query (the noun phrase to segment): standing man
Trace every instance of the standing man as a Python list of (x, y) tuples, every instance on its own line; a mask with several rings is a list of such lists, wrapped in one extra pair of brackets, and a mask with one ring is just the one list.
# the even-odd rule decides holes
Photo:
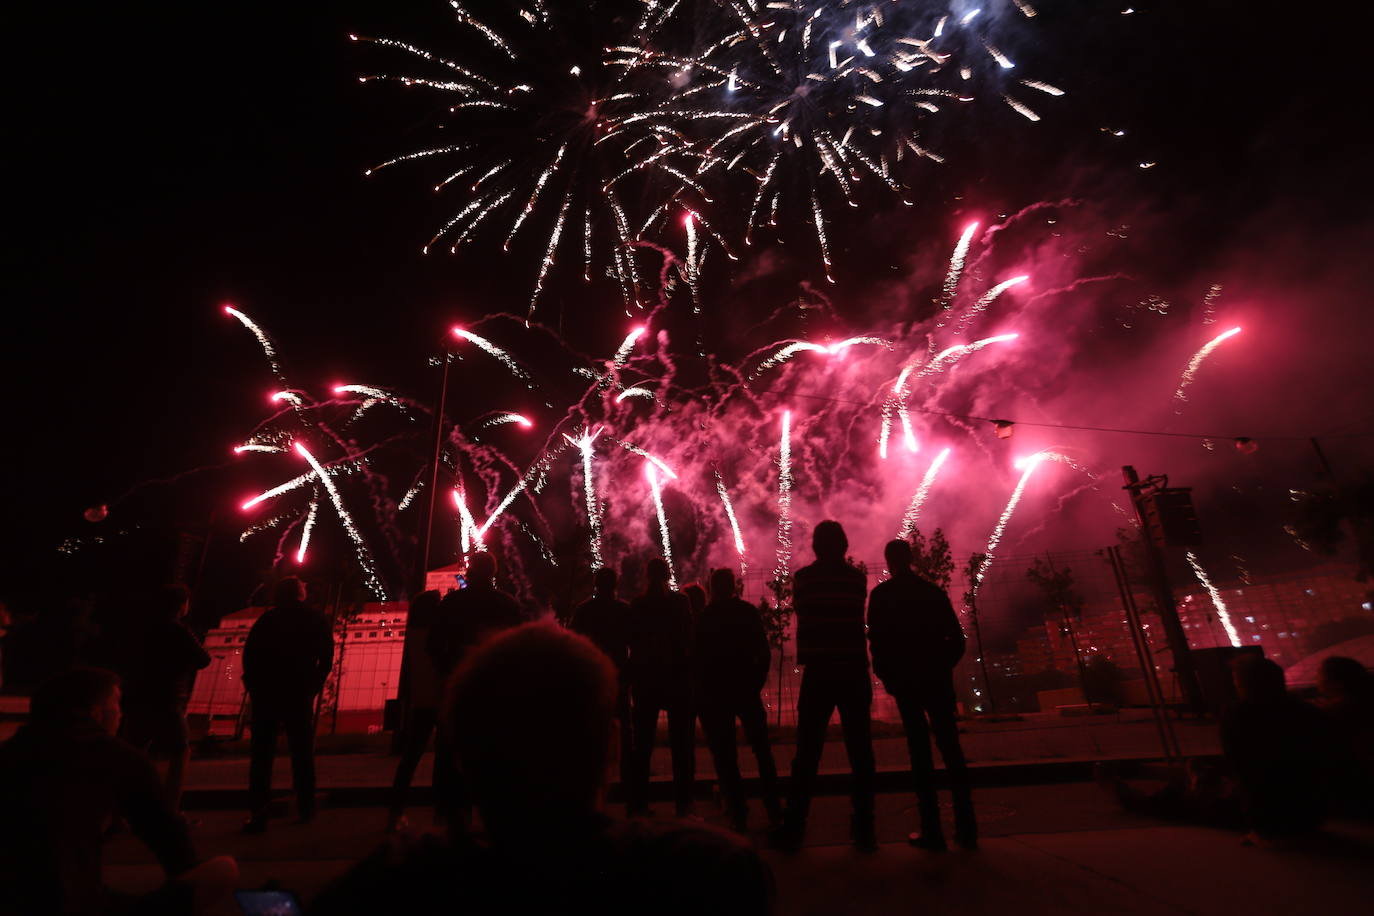
[[(439, 614), (431, 627), (426, 645), (442, 683), (446, 683), (470, 650), (489, 636), (522, 623), (520, 608), (515, 599), (496, 585), (498, 566), (495, 555), (484, 551), (473, 554), (468, 560), (465, 587), (448, 593), (441, 602)], [(455, 830), (465, 829), (470, 819), (471, 807), (463, 778), (452, 750), (451, 738), (441, 722), (437, 734), (433, 783), (436, 801), (436, 816)]]
[(122, 738), (139, 749), (168, 762), (165, 781), (168, 805), (174, 812), (180, 809), (181, 795), (190, 758), (190, 744), (186, 713), (196, 674), (209, 665), (211, 658), (184, 622), (189, 606), (189, 591), (181, 584), (164, 586), (151, 596), (137, 619), (116, 636), (118, 667), (122, 680)]
[(280, 580), (274, 591), (274, 604), (253, 624), (243, 650), (243, 682), (252, 702), (250, 785), (250, 817), (243, 827), (246, 833), (262, 833), (267, 827), (273, 762), (278, 731), (284, 730), (290, 752), (294, 787), (298, 802), (298, 817), (305, 823), (315, 815), (315, 770), (313, 752), (315, 699), (323, 688), (333, 663), (334, 645), (331, 623), (323, 613), (305, 605), (306, 584), (294, 576)]
[(400, 759), (393, 779), (388, 826), (390, 833), (406, 827), (404, 811), (414, 773), (436, 728), (441, 685), (440, 677), (427, 648), (427, 640), (440, 609), (441, 596), (437, 590), (427, 590), (415, 596), (408, 607), (402, 669), (407, 677), (407, 701), (403, 716)]
[(687, 597), (670, 588), (670, 570), (664, 559), (655, 556), (646, 563), (647, 590), (631, 603), (630, 654), (630, 682), (632, 691), (635, 768), (632, 793), (627, 793), (631, 815), (647, 814), (647, 793), (651, 761), (660, 711), (666, 711), (668, 717), (676, 814), (680, 817), (691, 815), (695, 764), (695, 734), (690, 669), (691, 613)]
[(897, 705), (906, 733), (921, 823), (920, 832), (909, 835), (911, 845), (937, 852), (946, 848), (939, 815), (930, 742), (932, 734), (945, 765), (952, 792), (956, 842), (965, 849), (977, 848), (977, 831), (967, 765), (958, 737), (953, 669), (965, 652), (965, 637), (956, 614), (944, 590), (913, 572), (911, 545), (903, 539), (887, 543), (884, 554), (891, 579), (875, 586), (869, 600), (868, 623), (874, 670)]
[(619, 728), (620, 783), (622, 792), (627, 792), (631, 785), (633, 770), (633, 739), (628, 678), (630, 605), (616, 598), (618, 579), (615, 569), (602, 567), (595, 571), (593, 596), (575, 608), (570, 628), (590, 639), (612, 662), (617, 674), (618, 691), (615, 712)]
[(769, 742), (766, 713), (760, 695), (768, 674), (771, 654), (767, 633), (757, 608), (737, 596), (736, 578), (730, 568), (715, 569), (710, 579), (711, 599), (696, 622), (693, 657), (697, 706), (733, 828), (742, 833), (747, 829), (747, 809), (738, 766), (735, 723), (737, 717), (757, 760), (763, 801), (772, 827), (780, 826), (782, 810), (778, 794), (776, 767)]
[(852, 775), (852, 806), (851, 833), (854, 845), (863, 851), (877, 850), (874, 817), (875, 763), (871, 737), (871, 692), (864, 622), (864, 605), (867, 591), (865, 574), (846, 560), (847, 537), (839, 521), (820, 521), (812, 534), (816, 562), (797, 571), (794, 578), (797, 662), (804, 668), (797, 707), (797, 740), (788, 805), (778, 845), (794, 851), (801, 844), (829, 720), (838, 708)]

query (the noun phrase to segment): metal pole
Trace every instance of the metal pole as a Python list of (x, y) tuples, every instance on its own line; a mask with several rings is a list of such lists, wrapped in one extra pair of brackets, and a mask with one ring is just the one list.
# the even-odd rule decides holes
[(453, 358), (446, 348), (443, 354), (443, 365), (437, 409), (434, 415), (433, 426), (431, 472), (423, 526), (419, 568), (416, 575), (415, 592), (424, 590), (427, 574), (430, 567), (433, 519), (436, 504), (437, 490), (441, 456), (450, 364)]
[(1119, 547), (1112, 546), (1107, 549), (1135, 650), (1142, 669), (1142, 677), (1160, 739), (1165, 758), (1168, 762), (1181, 753), (1165, 710), (1163, 693), (1154, 665), (1148, 641), (1141, 625), (1139, 615), (1130, 588)]
[(1170, 586), (1162, 553), (1151, 537), (1138, 476), (1134, 468), (1128, 465), (1122, 468), (1123, 476), (1141, 527), (1141, 543), (1144, 549), (1159, 607), (1160, 618), (1174, 658), (1174, 668), (1186, 701), (1194, 713), (1201, 714), (1205, 709), (1205, 703), (1197, 677), (1186, 634), (1182, 626)]

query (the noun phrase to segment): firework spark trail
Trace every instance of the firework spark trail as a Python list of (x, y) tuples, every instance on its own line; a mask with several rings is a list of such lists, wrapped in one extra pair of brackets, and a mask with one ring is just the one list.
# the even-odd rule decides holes
[(1215, 337), (1196, 352), (1190, 360), (1182, 375), (1177, 389), (1174, 394), (1175, 413), (1181, 413), (1187, 400), (1186, 389), (1194, 381), (1196, 374), (1204, 360), (1218, 347), (1228, 339), (1240, 333), (1241, 327), (1234, 327)]
[(1186, 552), (1186, 557), (1197, 579), (1209, 594), (1219, 620), (1227, 634), (1229, 640), (1232, 647), (1239, 647), (1243, 645), (1240, 635), (1232, 623), (1228, 608), (1219, 590), (1215, 587), (1206, 571), (1202, 566), (1195, 553), (1191, 550)]
[(904, 540), (910, 537), (915, 528), (920, 515), (937, 475), (950, 454), (952, 450), (947, 447), (940, 452), (932, 462), (922, 479), (905, 514), (897, 536)]
[(270, 395), (269, 400), (275, 403), (284, 401), (296, 408), (303, 407), (304, 401), (297, 392), (290, 390), (280, 390)]
[(529, 376), (507, 351), (497, 346), (487, 339), (459, 327), (453, 327), (452, 334), (457, 337), (469, 341), (499, 361), (514, 375), (519, 379), (528, 381)]
[(295, 558), (297, 564), (304, 564), (312, 532), (316, 522), (319, 506), (318, 491), (310, 504), (308, 512), (302, 531), (301, 540)]
[(242, 503), (240, 508), (245, 511), (264, 501), (300, 487), (316, 479), (318, 472), (312, 471), (298, 476), (264, 492)]
[(521, 414), (512, 412), (501, 412), (484, 422), (480, 428), (486, 429), (502, 425), (514, 423), (526, 428), (532, 427), (533, 423), (528, 418)]
[(594, 433), (584, 429), (579, 439), (574, 439), (565, 433), (564, 438), (580, 451), (583, 469), (585, 501), (588, 516), (589, 532), (589, 542), (593, 571), (604, 566), (601, 550), (601, 521), (595, 489), (593, 470), (593, 443), (602, 430), (598, 428)]
[(717, 491), (727, 516), (732, 531), (734, 542), (740, 562), (742, 580), (747, 570), (745, 556), (746, 550), (743, 538), (728, 491), (718, 470), (715, 473)]
[(641, 325), (632, 329), (622, 342), (615, 354), (612, 361), (612, 369), (617, 372), (625, 365), (637, 341), (647, 330), (646, 326)]
[(392, 393), (378, 387), (356, 384), (334, 386), (332, 390), (335, 395), (358, 394), (368, 399), (396, 404), (400, 403), (399, 399)]
[(790, 564), (792, 548), (791, 535), (791, 497), (792, 484), (790, 418), (790, 411), (783, 412), (778, 462), (778, 515), (777, 538), (777, 564), (774, 571), (774, 578), (778, 580), (785, 579), (790, 573)]
[(964, 357), (977, 352), (991, 344), (1010, 341), (1019, 338), (1019, 333), (1007, 333), (977, 340), (969, 344), (953, 345), (935, 355), (917, 374), (918, 379), (928, 378), (945, 370)]
[(457, 487), (452, 491), (454, 503), (460, 517), (460, 545), (461, 553), (466, 556), (471, 550), (485, 551), (485, 545), (480, 531), (466, 501), (466, 495), (461, 487)]
[(750, 376), (752, 378), (785, 362), (800, 352), (816, 352), (828, 355), (839, 355), (852, 346), (863, 344), (880, 346), (892, 349), (892, 342), (884, 338), (873, 336), (857, 336), (842, 340), (832, 344), (818, 344), (806, 341), (796, 341), (788, 342), (771, 356), (759, 364)]
[(361, 534), (344, 504), (341, 496), (331, 477), (311, 452), (298, 441), (293, 444), (296, 452), (309, 463), (327, 493), (341, 523), (355, 547), (356, 556), (363, 573), (365, 583), (379, 600), (383, 601), (387, 600), (385, 588), (377, 574), (371, 555)]
[[(903, 432), (904, 444), (909, 452), (918, 452), (918, 446), (907, 403), (911, 390), (908, 382), (915, 365), (914, 361), (904, 367), (883, 405), (879, 441), (880, 458), (886, 459), (888, 455), (888, 446), (894, 414), (900, 421)], [(953, 345), (938, 353), (927, 362), (916, 375), (918, 381), (935, 375), (945, 370), (959, 360), (992, 344), (1016, 339), (1019, 335), (1015, 332), (981, 339), (968, 344)]]
[(618, 404), (628, 398), (647, 398), (651, 400), (657, 400), (656, 396), (652, 390), (641, 387), (631, 387), (625, 389), (619, 393), (615, 399)]
[(970, 588), (975, 594), (984, 580), (987, 571), (991, 565), (997, 548), (1001, 541), (1006, 528), (1018, 504), (1031, 477), (1037, 468), (1047, 460), (1054, 460), (1071, 463), (1066, 456), (1045, 449), (1024, 459), (1022, 463), (1024, 470), (1015, 488), (988, 541), (984, 551), (985, 559)]
[(701, 311), (700, 288), (700, 262), (698, 258), (698, 238), (696, 228), (696, 215), (689, 211), (684, 221), (687, 240), (686, 263), (686, 276), (693, 303), (693, 314), (699, 315)]
[(1030, 279), (1028, 275), (1020, 275), (1006, 280), (994, 286), (978, 299), (960, 319), (959, 327), (960, 331), (977, 315), (981, 313), (1007, 290), (1023, 283)]
[(287, 521), (299, 517), (295, 512), (283, 513), (251, 526), (240, 533), (238, 541), (243, 543), (256, 534), (275, 528)]
[(750, 376), (752, 378), (786, 361), (799, 352), (810, 351), (814, 352), (827, 353), (829, 349), (825, 346), (803, 341), (795, 341), (784, 346), (774, 354), (759, 365)]
[(407, 490), (398, 504), (397, 511), (404, 511), (410, 506), (415, 498), (422, 490), (424, 486), (423, 482), (418, 482)]
[(672, 548), (668, 524), (662, 500), (657, 467), (651, 463), (646, 463), (645, 470), (650, 487), (655, 508), (660, 532), (662, 556), (669, 568), (669, 589), (677, 590), (677, 583), (672, 552)]
[(265, 332), (251, 319), (245, 313), (227, 304), (223, 306), (224, 312), (237, 320), (256, 337), (268, 361), (274, 375), (285, 385), (285, 379), (274, 344)]
[(623, 448), (646, 459), (654, 464), (663, 473), (672, 479), (677, 479), (678, 475), (661, 459), (642, 448), (632, 443), (621, 440), (611, 439)]
[(520, 494), (525, 491), (530, 479), (530, 475), (526, 475), (519, 480), (490, 514), (484, 523), (477, 529), (479, 536), (484, 536), (496, 519), (501, 516)]
[(960, 279), (971, 241), (979, 226), (979, 222), (973, 222), (968, 225), (958, 240), (951, 256), (947, 273), (944, 283), (942, 300), (944, 307), (948, 308), (957, 293)]
[(279, 446), (270, 444), (249, 442), (233, 448), (233, 453), (238, 454), (249, 452), (272, 453), (280, 453), (286, 450)]

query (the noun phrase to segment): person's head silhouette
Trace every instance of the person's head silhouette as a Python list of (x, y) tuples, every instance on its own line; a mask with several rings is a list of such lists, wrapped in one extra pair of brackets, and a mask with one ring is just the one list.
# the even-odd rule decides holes
[(66, 726), (79, 721), (93, 720), (104, 730), (112, 735), (118, 732), (121, 716), (120, 677), (112, 671), (90, 667), (73, 667), (41, 684), (32, 697), (29, 719), (32, 724), (40, 729)]
[(1282, 699), (1286, 693), (1286, 681), (1283, 668), (1270, 659), (1251, 655), (1242, 655), (1233, 663), (1233, 676), (1237, 692), (1241, 700), (1259, 703), (1271, 703)]
[(277, 607), (289, 607), (303, 605), (306, 599), (306, 586), (304, 581), (293, 576), (281, 579), (276, 585), (273, 594), (273, 604)]
[(454, 748), (484, 822), (494, 840), (520, 840), (526, 831), (557, 832), (560, 825), (575, 826), (599, 809), (613, 730), (613, 718), (618, 686), (616, 671), (609, 659), (587, 639), (551, 624), (533, 623), (505, 631), (472, 650), (456, 672), (449, 686), (445, 714), (454, 742)]
[(498, 566), (495, 556), (489, 552), (482, 551), (474, 554), (468, 559), (466, 577), (470, 587), (494, 587)]
[(707, 593), (705, 588), (698, 583), (693, 582), (685, 586), (681, 590), (683, 595), (687, 597), (694, 616), (698, 615), (705, 607), (707, 603)]
[(895, 539), (885, 544), (884, 555), (888, 570), (893, 577), (903, 576), (911, 573), (913, 559), (911, 546), (907, 541), (900, 539)]
[(666, 561), (660, 557), (653, 557), (646, 564), (645, 573), (649, 591), (654, 592), (667, 590), (671, 577), (670, 569)]
[(813, 532), (812, 543), (814, 552), (818, 560), (824, 562), (843, 562), (848, 548), (848, 542), (844, 529), (838, 521), (832, 520), (826, 520), (817, 524)]
[(618, 575), (612, 567), (602, 566), (594, 572), (594, 592), (598, 597), (615, 598), (618, 582)]
[(722, 567), (713, 572), (710, 579), (710, 592), (712, 601), (718, 602), (736, 597), (737, 588), (735, 576), (733, 570), (727, 567)]

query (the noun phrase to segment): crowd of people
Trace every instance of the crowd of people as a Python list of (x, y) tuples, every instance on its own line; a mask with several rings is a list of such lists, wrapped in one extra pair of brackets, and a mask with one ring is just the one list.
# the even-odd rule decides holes
[[(784, 799), (761, 697), (773, 655), (760, 609), (743, 600), (732, 570), (715, 569), (706, 585), (675, 589), (665, 561), (649, 560), (644, 591), (626, 603), (612, 568), (595, 570), (593, 595), (574, 609), (567, 626), (524, 620), (519, 603), (498, 585), (498, 564), (489, 552), (471, 556), (462, 589), (418, 594), (411, 603), (404, 654), (406, 708), (390, 802), (391, 841), (340, 879), (314, 904), (319, 913), (438, 912), (444, 889), (461, 885), (471, 911), (640, 910), (650, 898), (659, 911), (768, 913), (774, 896), (770, 870), (745, 837), (750, 815), (739, 767), (736, 722), (757, 762), (758, 790), (772, 845), (785, 852), (801, 847), (829, 723), (837, 711), (850, 767), (851, 838), (860, 851), (877, 849), (871, 711), (874, 675), (895, 701), (905, 730), (920, 825), (908, 842), (927, 851), (945, 850), (931, 741), (939, 751), (952, 797), (954, 843), (977, 849), (978, 832), (968, 768), (959, 740), (953, 671), (965, 651), (964, 631), (945, 591), (915, 573), (910, 543), (896, 539), (884, 549), (888, 576), (869, 592), (865, 573), (850, 562), (843, 526), (826, 520), (813, 528), (814, 561), (793, 576), (796, 660), (801, 669), (795, 751)], [(189, 751), (185, 709), (192, 681), (210, 659), (184, 624), (187, 592), (171, 586), (149, 597), (144, 618), (109, 650), (109, 667), (73, 667), (36, 690), (28, 723), (0, 751), (2, 913), (192, 912), (234, 887), (238, 874), (232, 858), (200, 858), (178, 809)], [(1374, 688), (1363, 666), (1333, 657), (1322, 666), (1323, 712), (1289, 695), (1277, 664), (1248, 658), (1235, 667), (1239, 700), (1221, 721), (1225, 776), (1198, 767), (1149, 795), (1113, 779), (1119, 798), (1135, 810), (1246, 829), (1262, 842), (1319, 827), (1335, 792), (1368, 808), (1374, 733)], [(252, 709), (248, 834), (269, 829), (272, 766), (279, 732), (286, 732), (299, 819), (315, 817), (314, 707), (335, 659), (332, 627), (296, 578), (285, 578), (250, 631), (243, 652), (243, 680)], [(112, 825), (121, 822), (154, 852), (170, 880), (152, 897), (124, 898), (101, 884), (101, 847)], [(438, 834), (418, 836), (403, 828), (411, 781), (431, 738), (435, 747), (433, 790)], [(696, 722), (700, 722), (732, 833), (708, 827), (695, 813)], [(667, 718), (675, 820), (649, 817), (650, 765), (661, 718)], [(607, 816), (613, 770), (630, 817)], [(149, 755), (167, 761), (160, 776)]]

